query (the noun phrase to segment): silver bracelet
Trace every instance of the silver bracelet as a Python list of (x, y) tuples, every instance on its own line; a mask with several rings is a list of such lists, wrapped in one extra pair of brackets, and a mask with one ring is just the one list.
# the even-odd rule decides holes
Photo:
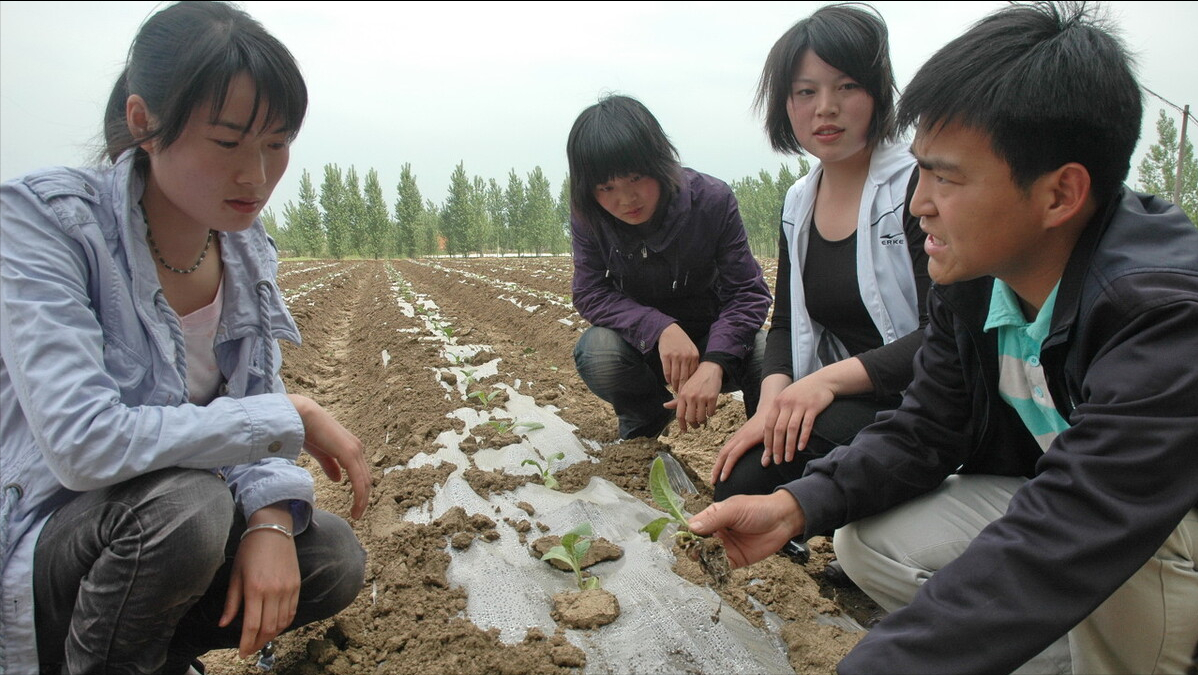
[(246, 536), (256, 531), (263, 530), (270, 530), (275, 531), (284, 535), (291, 540), (294, 536), (292, 531), (283, 525), (275, 523), (262, 523), (247, 528), (241, 535), (240, 540), (244, 540)]

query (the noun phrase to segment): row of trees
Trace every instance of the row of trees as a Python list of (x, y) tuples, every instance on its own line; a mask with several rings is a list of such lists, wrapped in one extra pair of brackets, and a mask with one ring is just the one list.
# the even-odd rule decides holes
[[(307, 169), (302, 173), (298, 202), (284, 204), (281, 222), (271, 210), (263, 214), (264, 223), (286, 254), (314, 257), (414, 257), (439, 254), (460, 255), (489, 253), (524, 254), (564, 253), (569, 251), (569, 183), (564, 180), (555, 199), (550, 182), (539, 166), (523, 177), (511, 169), (504, 187), (495, 180), (468, 176), (463, 163), (459, 163), (451, 176), (448, 194), (442, 205), (423, 199), (410, 164), (403, 165), (393, 209), (389, 211), (376, 170), (371, 168), (362, 181), (354, 167), (344, 170), (334, 164), (327, 165), (318, 191)], [(782, 164), (776, 177), (763, 170), (757, 176), (731, 181), (754, 254), (765, 256), (776, 254), (779, 210), (787, 188), (808, 170), (807, 162), (801, 159), (798, 173)]]
[(436, 254), (467, 255), (473, 253), (563, 253), (569, 251), (568, 224), (568, 184), (563, 182), (559, 198), (554, 198), (549, 181), (539, 166), (523, 178), (512, 169), (505, 189), (497, 181), (467, 176), (464, 163), (459, 163), (451, 176), (448, 196), (442, 205), (423, 199), (409, 163), (402, 167), (393, 211), (389, 210), (376, 169), (370, 169), (362, 182), (354, 166), (344, 171), (337, 164), (326, 164), (319, 194), (307, 169), (301, 176), (298, 204), (287, 201), (282, 210), (282, 223), (271, 211), (264, 214), (262, 220), (284, 251), (301, 256), (342, 258), (352, 256), (374, 257), (413, 257)]
[[(270, 210), (263, 215), (263, 221), (287, 254), (317, 257), (414, 257), (437, 254), (464, 255), (479, 253), (536, 254), (569, 252), (569, 180), (564, 180), (555, 199), (549, 181), (539, 166), (523, 177), (511, 170), (503, 187), (494, 179), (467, 176), (464, 163), (459, 163), (451, 175), (447, 199), (440, 206), (422, 197), (410, 164), (403, 165), (393, 209), (389, 210), (376, 170), (370, 169), (362, 181), (353, 166), (344, 171), (335, 164), (326, 165), (319, 194), (307, 170), (302, 174), (298, 204), (288, 202), (283, 208), (281, 224)], [(797, 172), (782, 164), (776, 176), (765, 171), (731, 182), (753, 253), (761, 258), (776, 255), (780, 209), (787, 189), (810, 169), (807, 161), (800, 157)], [(1139, 188), (1171, 201), (1176, 180), (1179, 136), (1173, 120), (1163, 110), (1157, 122), (1158, 139), (1139, 165)], [(1198, 159), (1189, 140), (1185, 139), (1179, 204), (1192, 221), (1198, 222)]]

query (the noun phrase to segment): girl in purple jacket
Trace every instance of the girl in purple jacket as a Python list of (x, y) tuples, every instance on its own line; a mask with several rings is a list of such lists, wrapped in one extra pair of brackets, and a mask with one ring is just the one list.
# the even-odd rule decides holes
[(573, 304), (591, 325), (575, 346), (575, 361), (580, 376), (597, 396), (612, 404), (619, 420), (619, 438), (657, 437), (676, 415), (681, 431), (704, 423), (715, 412), (717, 397), (723, 391), (744, 390), (747, 415), (755, 411), (764, 341), (761, 330), (771, 300), (759, 265), (751, 254), (734, 195), (724, 182), (681, 166), (677, 152), (655, 118), (638, 100), (618, 95), (605, 98), (581, 112), (570, 131), (567, 147), (571, 186), (571, 223), (574, 263)]

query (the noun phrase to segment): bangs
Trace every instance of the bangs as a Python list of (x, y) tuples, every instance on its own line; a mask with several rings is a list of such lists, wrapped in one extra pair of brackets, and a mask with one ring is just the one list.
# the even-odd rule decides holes
[(242, 133), (247, 133), (263, 107), (266, 113), (264, 128), (269, 133), (282, 129), (291, 140), (298, 134), (306, 114), (307, 100), (306, 86), (292, 59), (276, 59), (271, 51), (248, 49), (235, 44), (220, 57), (210, 62), (195, 80), (196, 97), (190, 100), (210, 101), (209, 120), (216, 122), (223, 110), (230, 84), (235, 77), (244, 74), (250, 78), (256, 91), (254, 107)]
[(586, 159), (577, 169), (577, 177), (585, 188), (592, 189), (613, 179), (635, 173), (656, 178), (668, 175), (668, 171), (651, 147), (624, 127), (614, 125), (594, 133), (580, 135), (578, 149)]

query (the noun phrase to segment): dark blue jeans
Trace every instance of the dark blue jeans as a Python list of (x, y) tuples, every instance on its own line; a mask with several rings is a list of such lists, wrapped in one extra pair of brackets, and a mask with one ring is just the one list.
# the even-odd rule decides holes
[[(218, 625), (240, 536), (246, 526), (224, 481), (206, 470), (166, 469), (81, 495), (55, 512), (41, 533), (35, 551), (34, 591), (37, 639), (41, 672), (169, 674), (184, 673), (193, 659), (213, 649), (236, 647), (240, 642), (241, 617), (222, 629)], [(350, 604), (363, 586), (365, 553), (348, 524), (338, 516), (314, 509), (309, 527), (295, 538), (302, 582), (296, 617), (289, 630), (333, 615)]]
[[(673, 418), (674, 412), (662, 406), (674, 398), (667, 388), (659, 353), (656, 348), (643, 354), (610, 329), (594, 326), (584, 332), (575, 347), (574, 356), (578, 373), (594, 394), (612, 405), (619, 421), (619, 435), (622, 439), (658, 436)], [(738, 367), (724, 373), (722, 392), (743, 391), (747, 416), (754, 415), (760, 393), (761, 374), (765, 348), (765, 331), (758, 331), (755, 349), (743, 359)], [(704, 352), (707, 338), (694, 341), (700, 352)]]

